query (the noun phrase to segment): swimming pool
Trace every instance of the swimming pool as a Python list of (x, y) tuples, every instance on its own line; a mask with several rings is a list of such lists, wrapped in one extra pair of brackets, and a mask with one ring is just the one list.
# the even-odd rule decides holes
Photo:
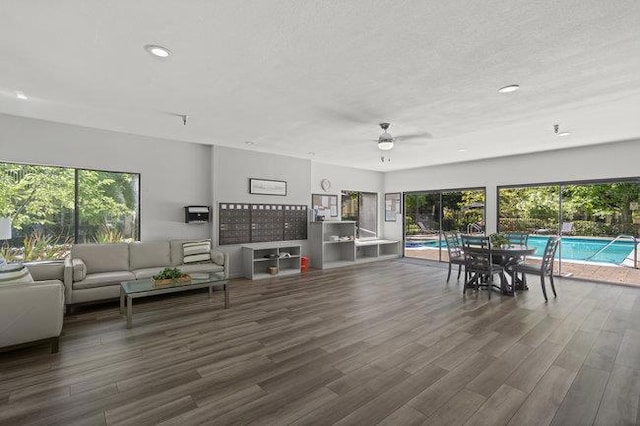
[[(628, 240), (622, 241), (616, 241), (600, 253), (597, 253), (614, 239), (608, 238), (566, 237), (561, 238), (562, 259), (607, 263), (616, 264), (621, 264), (627, 256), (631, 254), (633, 250), (633, 241)], [(446, 249), (446, 241), (427, 240), (425, 241), (406, 241), (405, 248), (410, 249), (432, 249), (440, 247)], [(529, 246), (536, 248), (535, 256), (542, 256), (548, 237), (546, 236), (530, 235), (528, 241)], [(560, 249), (556, 254), (556, 258), (559, 257)]]

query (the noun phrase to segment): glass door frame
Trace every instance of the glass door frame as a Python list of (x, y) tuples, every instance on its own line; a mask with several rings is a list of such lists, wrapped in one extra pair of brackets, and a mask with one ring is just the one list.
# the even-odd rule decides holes
[[(442, 195), (445, 193), (471, 191), (482, 191), (484, 196), (483, 216), (485, 223), (485, 230), (486, 228), (486, 199), (487, 191), (486, 186), (481, 186), (477, 187), (471, 187), (447, 189), (428, 190), (406, 191), (402, 192), (402, 248), (403, 246), (402, 257), (406, 257), (406, 218), (407, 214), (406, 209), (406, 196), (409, 195), (435, 194), (439, 194), (439, 219), (438, 223), (439, 227), (439, 235), (438, 240), (440, 245), (442, 240), (442, 220), (443, 216), (442, 205)], [(442, 247), (439, 247), (438, 258), (439, 263), (443, 262), (442, 257)]]
[[(581, 180), (575, 180), (557, 181), (537, 183), (517, 184), (502, 185), (496, 186), (496, 231), (500, 232), (500, 189), (522, 188), (558, 186), (559, 191), (558, 198), (558, 225), (556, 231), (556, 235), (560, 235), (563, 221), (563, 191), (566, 185), (589, 185), (615, 183), (636, 183), (640, 185), (640, 177), (622, 177), (618, 178), (589, 179)], [(562, 276), (562, 242), (558, 246), (558, 272), (554, 276)]]

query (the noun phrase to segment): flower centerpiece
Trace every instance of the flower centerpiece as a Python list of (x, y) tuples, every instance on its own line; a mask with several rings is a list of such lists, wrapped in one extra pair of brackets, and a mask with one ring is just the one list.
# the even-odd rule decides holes
[(510, 244), (510, 242), (506, 235), (502, 233), (495, 233), (490, 235), (491, 243), (493, 246), (502, 248), (504, 247), (508, 247)]
[(184, 273), (176, 268), (165, 268), (158, 274), (153, 276), (152, 279), (155, 284), (185, 283), (190, 282), (191, 278), (188, 274)]

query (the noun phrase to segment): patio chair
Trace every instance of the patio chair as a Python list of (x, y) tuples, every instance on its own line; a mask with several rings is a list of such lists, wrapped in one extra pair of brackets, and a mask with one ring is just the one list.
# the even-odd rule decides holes
[[(462, 267), (465, 263), (463, 252), (458, 233), (454, 231), (450, 231), (448, 232), (444, 232), (444, 235), (448, 251), (449, 261), (448, 273), (446, 282), (449, 282), (450, 277), (453, 263), (458, 265), (458, 274), (457, 279), (459, 280), (462, 271)], [(466, 275), (465, 280), (466, 282)]]
[(491, 298), (494, 276), (496, 274), (504, 274), (504, 269), (501, 265), (494, 264), (491, 251), (491, 244), (490, 237), (470, 235), (461, 235), (462, 245), (465, 261), (465, 276), (470, 278), (465, 284), (462, 294), (465, 294), (468, 286), (474, 283), (476, 291), (481, 286), (486, 286), (489, 292), (488, 297)]
[(431, 233), (424, 224), (423, 222), (419, 221), (417, 222), (416, 222), (419, 227), (423, 233)]
[(573, 222), (563, 222), (562, 224), (561, 231), (561, 235), (565, 235), (572, 234), (573, 232)]
[(544, 277), (548, 276), (550, 281), (554, 297), (558, 297), (555, 289), (553, 276), (554, 258), (559, 241), (559, 237), (550, 237), (545, 247), (542, 262), (540, 266), (535, 265), (521, 264), (514, 265), (513, 268), (514, 273), (518, 272), (540, 276), (543, 295), (546, 301), (548, 301)]

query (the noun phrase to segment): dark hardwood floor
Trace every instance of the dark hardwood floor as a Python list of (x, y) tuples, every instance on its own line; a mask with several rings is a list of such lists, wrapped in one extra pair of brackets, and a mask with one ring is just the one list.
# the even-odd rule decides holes
[(463, 298), (460, 282), (445, 283), (446, 270), (398, 260), (260, 281), (233, 280), (231, 290), (231, 309), (223, 310), (223, 292), (217, 291), (211, 301), (200, 291), (142, 300), (134, 305), (134, 328), (128, 331), (115, 303), (82, 308), (66, 319), (58, 355), (41, 346), (0, 354), (0, 423), (13, 425), (144, 424), (261, 424), (266, 425), (307, 424), (400, 425), (438, 424), (585, 425), (639, 424), (640, 385), (640, 289), (557, 279), (558, 297), (545, 304), (536, 278), (531, 279), (532, 289), (513, 298), (472, 292)]

